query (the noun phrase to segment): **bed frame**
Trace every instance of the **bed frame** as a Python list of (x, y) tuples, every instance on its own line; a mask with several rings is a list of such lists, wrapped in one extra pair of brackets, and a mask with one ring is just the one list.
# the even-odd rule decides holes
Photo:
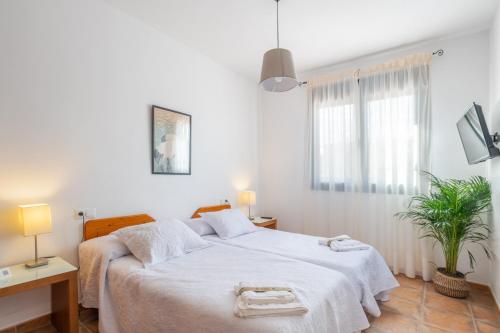
[(192, 218), (199, 218), (201, 217), (200, 213), (211, 212), (213, 212), (231, 208), (231, 205), (229, 204), (222, 204), (224, 205), (220, 205), (201, 207), (199, 208), (193, 213)]
[(90, 239), (107, 235), (116, 230), (126, 227), (141, 224), (147, 223), (156, 221), (150, 216), (146, 214), (140, 214), (138, 215), (121, 216), (117, 217), (107, 218), (90, 220), (85, 223), (83, 232), (85, 241)]
[[(147, 223), (156, 221), (155, 219), (146, 214), (141, 214), (137, 215), (133, 215), (99, 219), (90, 220), (85, 223), (84, 228), (84, 241), (98, 237), (105, 236), (116, 230), (126, 227), (136, 225)], [(209, 212), (213, 212), (231, 208), (231, 204), (225, 204), (221, 205), (209, 206), (199, 208), (193, 213), (192, 218), (197, 218), (201, 217), (200, 213)]]

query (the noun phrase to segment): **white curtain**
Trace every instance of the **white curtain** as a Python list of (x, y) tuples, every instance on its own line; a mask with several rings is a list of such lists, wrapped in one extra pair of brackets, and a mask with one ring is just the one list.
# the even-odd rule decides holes
[(430, 54), (419, 54), (365, 70), (352, 71), (332, 77), (309, 80), (309, 109), (308, 130), (309, 146), (304, 203), (305, 231), (312, 234), (328, 235), (347, 233), (376, 247), (384, 256), (395, 273), (402, 272), (411, 277), (418, 274), (429, 280), (431, 273), (428, 263), (431, 259), (427, 242), (419, 239), (415, 227), (394, 217), (395, 213), (406, 210), (410, 195), (429, 190), (421, 171), (430, 171), (429, 151), (430, 147)]

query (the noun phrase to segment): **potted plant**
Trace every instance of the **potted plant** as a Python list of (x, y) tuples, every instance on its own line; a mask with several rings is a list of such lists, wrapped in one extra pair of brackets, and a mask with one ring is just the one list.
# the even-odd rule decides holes
[[(482, 221), (481, 215), (490, 211), (491, 203), (491, 190), (490, 185), (486, 179), (477, 175), (467, 180), (442, 180), (429, 173), (425, 173), (430, 177), (431, 189), (429, 194), (422, 194), (414, 196), (411, 200), (407, 211), (396, 214), (402, 219), (407, 219), (419, 226), (422, 232), (422, 236), (434, 239), (434, 245), (439, 244), (442, 249), (445, 260), (445, 267), (439, 267), (433, 279), (437, 291), (442, 294), (453, 297), (464, 298), (469, 295), (469, 287), (462, 272), (457, 271), (457, 263), (460, 254), (467, 244), (474, 243), (482, 247), (487, 257), (491, 258), (492, 253), (485, 243), (491, 231), (488, 225)], [(476, 261), (473, 254), (467, 249), (471, 269), (473, 270)]]

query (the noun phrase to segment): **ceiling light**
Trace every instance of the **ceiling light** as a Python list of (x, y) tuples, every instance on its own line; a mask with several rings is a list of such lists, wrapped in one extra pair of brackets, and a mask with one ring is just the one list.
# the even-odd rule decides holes
[(260, 84), (266, 91), (277, 92), (283, 92), (292, 89), (298, 85), (296, 77), (292, 55), (290, 51), (279, 47), (279, 0), (272, 0), (276, 2), (276, 8), (277, 48), (272, 49), (267, 51), (264, 55), (262, 67)]

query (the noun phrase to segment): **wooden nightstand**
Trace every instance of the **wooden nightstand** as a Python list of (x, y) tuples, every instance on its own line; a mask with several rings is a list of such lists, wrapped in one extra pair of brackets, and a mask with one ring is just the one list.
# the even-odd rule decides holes
[(51, 285), (51, 290), (52, 312), (51, 317), (52, 325), (62, 333), (78, 333), (78, 305), (77, 268), (68, 263), (59, 257), (49, 258), (48, 265), (30, 269), (26, 268), (24, 263), (9, 267), (12, 274), (11, 276), (0, 280), (0, 297), (9, 296), (36, 288)]
[(270, 218), (255, 217), (252, 221), (256, 226), (263, 227), (276, 230), (278, 222), (277, 223), (277, 218)]

